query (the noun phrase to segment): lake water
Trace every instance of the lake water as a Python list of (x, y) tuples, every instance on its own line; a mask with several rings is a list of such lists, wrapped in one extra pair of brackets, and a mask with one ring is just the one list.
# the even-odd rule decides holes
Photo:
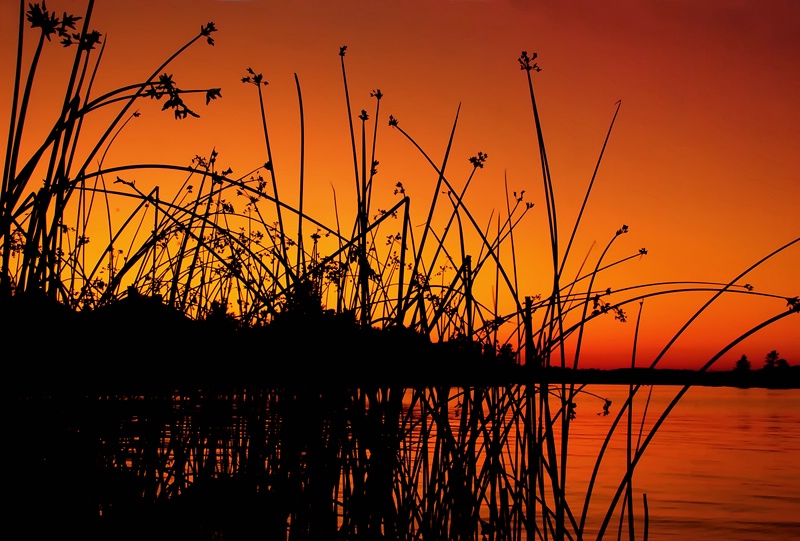
[[(731, 541), (763, 541), (800, 539), (800, 390), (741, 389), (722, 387), (692, 387), (667, 418), (646, 450), (634, 474), (636, 516), (641, 519), (643, 503), (642, 494), (646, 494), (649, 513), (649, 540), (654, 541), (716, 539)], [(600, 408), (597, 399), (587, 395), (577, 401), (579, 414), (573, 422), (570, 438), (569, 495), (582, 501), (600, 443), (614, 417), (594, 415)], [(624, 467), (625, 449), (624, 430), (619, 430), (621, 436), (612, 440), (605, 468), (598, 479), (590, 514), (596, 530), (598, 517), (616, 489)], [(671, 386), (654, 386), (645, 422), (646, 429), (681, 388)], [(622, 385), (585, 387), (592, 393), (612, 400), (612, 415), (624, 401), (629, 387)], [(633, 418), (634, 433), (641, 420), (649, 387), (644, 387), (637, 394)], [(616, 517), (610, 524), (605, 539), (616, 539), (620, 520)], [(641, 537), (643, 524), (637, 519), (637, 539)]]
[[(783, 390), (692, 387), (678, 402), (645, 450), (635, 471), (633, 500), (636, 539), (643, 539), (644, 495), (648, 506), (648, 537), (649, 541), (696, 540), (757, 541), (800, 540), (800, 389)], [(104, 400), (102, 407), (78, 408), (77, 413), (90, 411), (98, 414), (97, 427), (108, 427), (108, 450), (127, 471), (157, 472), (147, 478), (165, 487), (180, 477), (185, 481), (210, 468), (223, 477), (242, 469), (247, 455), (241, 447), (247, 433), (249, 415), (261, 415), (259, 434), (284, 434), (279, 429), (296, 425), (300, 437), (288, 447), (271, 445), (283, 454), (295, 449), (297, 461), (312, 457), (328, 457), (317, 448), (308, 456), (300, 445), (320, 441), (312, 430), (306, 439), (303, 434), (326, 418), (326, 413), (279, 418), (279, 411), (259, 411), (263, 404), (280, 404), (274, 400), (247, 402), (243, 392), (218, 403), (174, 397), (152, 401)], [(590, 385), (575, 399), (577, 416), (572, 420), (569, 438), (566, 493), (571, 512), (580, 518), (591, 474), (604, 439), (628, 394), (627, 385)], [(420, 427), (428, 422), (411, 424), (401, 442), (402, 469), (376, 470), (389, 488), (400, 470), (409, 480), (407, 487), (419, 486), (420, 480), (437, 478), (446, 489), (465, 481), (445, 455), (448, 447), (421, 447)], [(593, 540), (625, 473), (627, 417), (623, 418), (608, 446), (589, 502), (584, 539)], [(358, 449), (383, 449), (375, 437), (383, 432), (381, 417), (368, 419), (354, 402), (345, 411), (352, 414), (363, 442), (336, 453), (338, 467), (346, 463), (352, 484), (340, 483), (337, 487), (362, 487), (372, 474), (365, 476), (363, 466), (374, 463), (392, 466), (393, 448), (379, 460)], [(634, 403), (631, 431), (635, 448), (640, 425), (645, 435), (681, 387), (656, 386), (641, 388)], [(452, 389), (440, 404), (449, 404), (449, 409), (424, 418), (441, 420), (426, 436), (431, 442), (442, 425), (452, 439), (462, 421), (460, 390)], [(505, 439), (500, 475), (492, 479), (512, 484), (520, 478), (515, 447), (526, 430), (518, 430)], [(620, 520), (618, 511), (609, 523), (603, 539), (617, 539)], [(29, 432), (30, 442), (45, 441), (56, 450), (42, 428)], [(51, 417), (60, 417), (47, 408), (42, 408), (40, 421), (49, 427)], [(492, 400), (504, 400), (498, 388), (481, 390)], [(443, 500), (435, 494), (433, 500), (436, 510), (459, 500)], [(514, 423), (493, 423), (482, 437)], [(24, 471), (36, 473), (42, 464), (33, 459)], [(109, 423), (110, 410), (130, 417)], [(54, 487), (67, 487), (77, 475), (70, 474)], [(476, 441), (476, 453), (480, 462), (487, 448)], [(405, 501), (417, 502), (413, 489), (403, 492)], [(511, 509), (497, 493), (496, 508)], [(610, 415), (603, 415), (604, 399), (611, 400)], [(47, 470), (40, 470), (41, 482), (51, 483)], [(404, 410), (406, 421), (415, 419), (413, 408)], [(429, 468), (417, 469), (419, 455)], [(354, 488), (350, 500), (362, 504)], [(75, 468), (67, 452), (64, 465)], [(463, 493), (457, 489), (447, 494), (458, 497)], [(524, 540), (524, 532), (508, 538)], [(463, 509), (454, 503), (448, 513)], [(175, 466), (178, 455), (187, 460)], [(439, 461), (425, 458), (439, 455)]]

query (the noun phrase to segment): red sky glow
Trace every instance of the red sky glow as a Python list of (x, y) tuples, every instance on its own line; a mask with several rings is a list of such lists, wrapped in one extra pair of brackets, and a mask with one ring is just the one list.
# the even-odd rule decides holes
[[(156, 103), (143, 101), (136, 106), (142, 115), (127, 126), (106, 156), (107, 163), (158, 162), (183, 164), (216, 148), (220, 165), (242, 175), (266, 161), (256, 91), (240, 81), (249, 66), (270, 83), (263, 89), (276, 170), (287, 201), (296, 202), (300, 131), (295, 73), (301, 85), (306, 126), (306, 207), (323, 222), (333, 222), (332, 187), (336, 189), (340, 215), (355, 215), (353, 169), (339, 51), (346, 44), (347, 81), (355, 117), (362, 108), (374, 114), (373, 90), (382, 91), (373, 209), (386, 208), (397, 201), (393, 188), (400, 181), (412, 199), (413, 224), (422, 224), (437, 176), (411, 144), (387, 124), (391, 114), (435, 161), (441, 163), (459, 104), (460, 110), (447, 177), (461, 187), (472, 169), (468, 159), (482, 150), (489, 158), (471, 184), (464, 202), (482, 225), (505, 211), (504, 182), (535, 205), (514, 233), (521, 294), (547, 296), (550, 278), (547, 214), (527, 82), (517, 60), (522, 50), (538, 54), (534, 83), (553, 180), (563, 250), (591, 178), (618, 101), (622, 102), (565, 274), (574, 276), (587, 253), (592, 264), (619, 227), (625, 224), (631, 231), (614, 242), (609, 261), (646, 249), (648, 253), (597, 277), (596, 288), (618, 290), (630, 285), (673, 280), (727, 282), (761, 258), (800, 235), (800, 3), (789, 0), (707, 2), (668, 0), (662, 2), (518, 0), (173, 0), (97, 1), (91, 23), (107, 43), (95, 84), (95, 95), (143, 78), (210, 20), (218, 27), (213, 47), (199, 41), (167, 68), (182, 88), (221, 87), (222, 98), (205, 105), (200, 94), (193, 107), (202, 117), (176, 121)], [(729, 342), (763, 320), (786, 309), (786, 298), (800, 296), (800, 243), (739, 280), (776, 298), (731, 294), (702, 315), (664, 357), (663, 368), (697, 368)], [(712, 293), (697, 292), (647, 299), (643, 308), (636, 365), (647, 365)], [(638, 305), (629, 305), (627, 324), (607, 318), (587, 328), (583, 366), (630, 366)], [(716, 366), (727, 370), (744, 353), (759, 368), (767, 351), (775, 349), (793, 365), (800, 364), (800, 315), (786, 318), (733, 348)], [(64, 67), (72, 53), (54, 44), (46, 49), (34, 99), (39, 116), (28, 119), (31, 143), (49, 126), (63, 88)], [(1, 2), (0, 65), (5, 74), (13, 74), (19, 3)], [(0, 126), (8, 126), (13, 77), (0, 80)], [(48, 0), (48, 9), (83, 14), (84, 2)], [(492, 296), (490, 283), (481, 294)]]

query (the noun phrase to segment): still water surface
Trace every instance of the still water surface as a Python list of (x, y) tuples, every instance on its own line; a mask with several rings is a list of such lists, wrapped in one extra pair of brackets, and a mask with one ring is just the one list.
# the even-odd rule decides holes
[[(669, 415), (646, 450), (634, 474), (634, 503), (638, 516), (642, 515), (643, 493), (647, 498), (650, 521), (648, 538), (652, 541), (723, 539), (729, 541), (764, 541), (800, 539), (800, 389), (784, 390), (692, 387)], [(599, 446), (614, 416), (595, 415), (601, 409), (596, 399), (586, 394), (578, 400), (578, 414), (571, 428), (568, 492), (573, 497), (571, 505), (579, 511)], [(626, 444), (624, 425), (612, 442), (595, 490), (589, 515), (591, 530), (595, 530), (624, 470)], [(676, 386), (654, 386), (644, 423), (646, 430), (681, 388)], [(612, 400), (612, 415), (624, 401), (629, 388), (624, 385), (592, 385), (585, 390)], [(634, 443), (642, 420), (649, 387), (644, 387), (637, 395), (633, 417)], [(619, 523), (618, 513), (603, 538), (616, 540)], [(637, 520), (637, 538), (641, 538), (642, 522)]]
[[(700, 540), (753, 541), (800, 540), (800, 389), (783, 390), (694, 387), (678, 402), (647, 448), (635, 470), (633, 499), (636, 539), (643, 539), (643, 499), (646, 494), (649, 512), (649, 541)], [(590, 385), (575, 399), (577, 417), (572, 421), (568, 440), (567, 499), (571, 512), (580, 519), (591, 474), (604, 440), (628, 393), (627, 385)], [(594, 539), (625, 473), (627, 417), (623, 417), (623, 423), (614, 431), (587, 508), (584, 540)], [(213, 419), (221, 424), (224, 434), (236, 436), (225, 445), (216, 439), (186, 463), (187, 470), (179, 473), (188, 478), (196, 472), (198, 457), (207, 459), (213, 451), (220, 473), (242, 459), (237, 438), (243, 422), (233, 406)], [(675, 386), (642, 387), (635, 400), (631, 424), (632, 444), (636, 448), (640, 426), (645, 435), (670, 401), (682, 388)], [(201, 411), (190, 404), (186, 419), (165, 426), (160, 433), (177, 437), (179, 447), (187, 433), (192, 436), (185, 441), (194, 442), (192, 417)], [(148, 455), (135, 445), (145, 440), (135, 435), (125, 441), (119, 456), (128, 461)], [(449, 423), (452, 430), (459, 426), (457, 396), (441, 423)], [(407, 455), (417, 454), (419, 422), (409, 429)], [(618, 511), (610, 522), (603, 539), (617, 539), (620, 520)], [(175, 459), (171, 447), (158, 441), (163, 464)], [(520, 432), (511, 432), (506, 445), (513, 452)], [(603, 415), (604, 400), (611, 400), (610, 415)], [(513, 478), (518, 470), (506, 468), (506, 473)], [(166, 475), (173, 470), (164, 469), (165, 483), (174, 478)], [(233, 415), (230, 427), (224, 422), (227, 414)], [(132, 418), (131, 427), (138, 430), (138, 418)], [(142, 471), (150, 471), (150, 464), (142, 463)], [(186, 425), (186, 434), (175, 429)]]

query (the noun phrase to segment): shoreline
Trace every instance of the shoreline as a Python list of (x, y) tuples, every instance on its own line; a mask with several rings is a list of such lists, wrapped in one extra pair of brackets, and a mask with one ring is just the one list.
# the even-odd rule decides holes
[(550, 369), (550, 381), (554, 383), (637, 385), (679, 385), (748, 388), (787, 389), (800, 389), (800, 367), (792, 367), (783, 369), (762, 369), (743, 371), (730, 370), (726, 371), (701, 371), (685, 369), (633, 368), (607, 369)]

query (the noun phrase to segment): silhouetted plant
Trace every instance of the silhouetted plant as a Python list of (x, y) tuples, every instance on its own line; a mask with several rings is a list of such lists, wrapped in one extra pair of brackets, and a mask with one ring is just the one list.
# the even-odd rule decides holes
[(751, 370), (751, 363), (747, 357), (744, 353), (735, 363), (734, 370), (741, 372), (746, 372)]
[(769, 370), (774, 369), (778, 366), (780, 358), (779, 354), (776, 350), (772, 350), (765, 356), (765, 360), (763, 368)]
[[(202, 92), (208, 102), (221, 96), (220, 89), (181, 91), (169, 74), (161, 72), (173, 60), (196, 41), (203, 38), (213, 46), (211, 34), (217, 30), (212, 22), (202, 26), (199, 33), (172, 55), (143, 82), (120, 87), (99, 97), (91, 97), (92, 84), (102, 56), (102, 47), (95, 59), (92, 54), (101, 43), (101, 34), (88, 26), (94, 4), (90, 2), (83, 17), (67, 14), (60, 18), (43, 3), (31, 3), (23, 19), (23, 5), (20, 9), (19, 36), (8, 139), (3, 170), (0, 217), (0, 242), (2, 246), (2, 262), (0, 266), (0, 288), (4, 295), (39, 291), (68, 305), (92, 304), (97, 295), (107, 295), (109, 286), (119, 283), (119, 252), (113, 245), (114, 232), (108, 231), (112, 240), (102, 254), (108, 254), (107, 279), (96, 276), (102, 256), (91, 275), (86, 275), (91, 265), (87, 260), (95, 194), (107, 198), (110, 192), (101, 184), (92, 186), (87, 183), (92, 177), (102, 179), (102, 173), (89, 174), (90, 164), (100, 156), (100, 162), (119, 132), (138, 112), (128, 113), (139, 98), (165, 99), (162, 109), (172, 109), (177, 119), (198, 115), (183, 101), (183, 94)], [(30, 97), (45, 44), (54, 34), (61, 38), (61, 45), (74, 48), (72, 67), (64, 92), (61, 112), (43, 142), (27, 157), (21, 155), (21, 144), (30, 110)], [(76, 154), (83, 123), (91, 113), (118, 103), (121, 108), (84, 157)], [(22, 74), (24, 20), (41, 32), (29, 69)], [(32, 185), (34, 176), (45, 179), (41, 187)], [(75, 27), (81, 19), (86, 23), (78, 32)]]

